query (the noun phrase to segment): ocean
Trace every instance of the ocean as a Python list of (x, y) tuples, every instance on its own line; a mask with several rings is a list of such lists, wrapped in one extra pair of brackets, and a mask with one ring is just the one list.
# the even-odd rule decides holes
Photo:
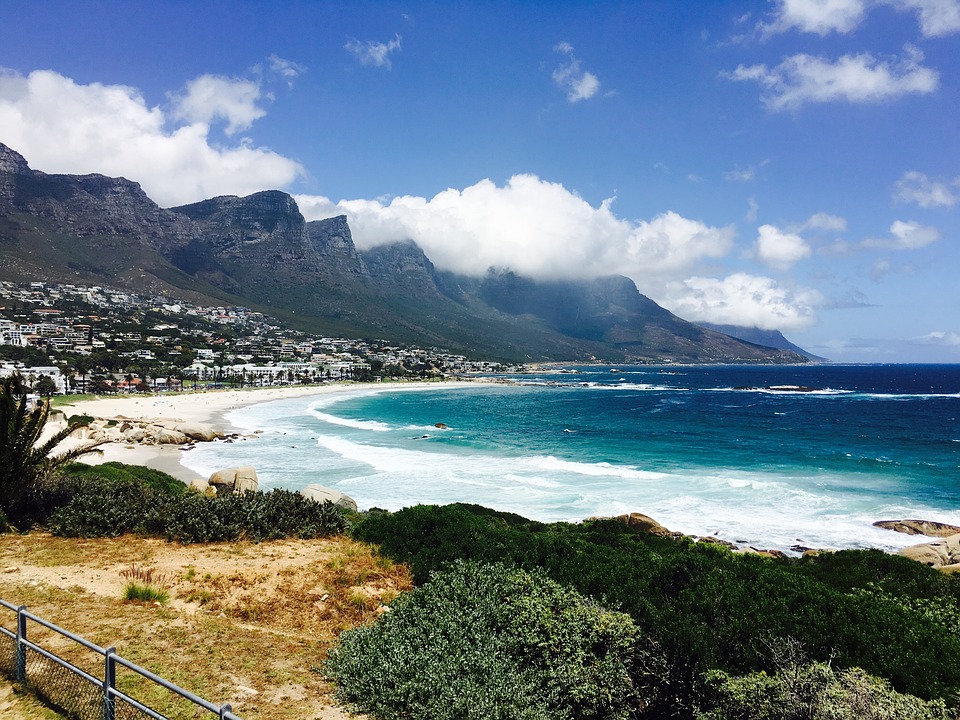
[(764, 548), (822, 547), (898, 549), (924, 540), (871, 526), (877, 519), (922, 518), (960, 525), (960, 365), (826, 365), (800, 366), (577, 366), (509, 377), (511, 384), (465, 383), (441, 389), (426, 383), (376, 388), (263, 403), (232, 411), (226, 418), (246, 435), (260, 430), (255, 439), (201, 444), (184, 456), (183, 464), (203, 475), (226, 466), (253, 465), (264, 488), (297, 489), (316, 482), (355, 497), (361, 508), (397, 509), (419, 503), (471, 502), (544, 521), (578, 521), (588, 517), (643, 512), (673, 530)]

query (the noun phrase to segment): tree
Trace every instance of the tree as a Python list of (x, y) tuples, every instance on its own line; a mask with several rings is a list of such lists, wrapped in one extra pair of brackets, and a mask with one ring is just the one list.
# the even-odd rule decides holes
[(14, 374), (3, 379), (0, 388), (0, 511), (12, 520), (16, 518), (19, 510), (31, 498), (44, 482), (52, 478), (61, 466), (95, 450), (103, 441), (90, 443), (53, 455), (55, 448), (75, 430), (85, 426), (86, 422), (76, 421), (53, 433), (44, 433), (50, 410), (49, 400), (32, 407), (27, 398), (27, 389), (20, 374)]
[(34, 391), (38, 394), (49, 398), (53, 394), (57, 392), (57, 386), (54, 380), (50, 377), (46, 375), (41, 375), (33, 385)]

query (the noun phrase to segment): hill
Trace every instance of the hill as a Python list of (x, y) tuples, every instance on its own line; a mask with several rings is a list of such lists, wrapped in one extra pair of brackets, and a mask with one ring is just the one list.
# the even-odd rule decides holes
[(631, 280), (620, 275), (581, 281), (538, 281), (508, 272), (491, 272), (479, 279), (439, 271), (417, 245), (409, 241), (358, 252), (345, 216), (306, 223), (291, 195), (278, 191), (263, 191), (243, 198), (227, 196), (169, 209), (160, 208), (131, 180), (94, 175), (54, 175), (32, 170), (22, 156), (0, 143), (0, 279), (19, 282), (44, 281), (106, 285), (203, 303), (242, 305), (268, 313), (294, 328), (343, 337), (373, 337), (512, 361), (565, 360), (635, 362), (805, 362), (798, 352), (743, 341), (684, 321), (641, 294)]

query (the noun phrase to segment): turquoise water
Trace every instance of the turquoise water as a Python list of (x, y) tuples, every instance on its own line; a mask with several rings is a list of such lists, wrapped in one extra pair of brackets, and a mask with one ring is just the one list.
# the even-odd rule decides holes
[(517, 385), (464, 385), (444, 390), (418, 385), (272, 402), (235, 411), (227, 417), (244, 430), (263, 429), (258, 440), (199, 446), (186, 457), (185, 464), (203, 474), (232, 463), (255, 465), (264, 487), (298, 488), (314, 482), (335, 487), (356, 498), (361, 507), (397, 508), (416, 503), (473, 502), (543, 520), (570, 520), (635, 511), (647, 513), (672, 529), (769, 547), (902, 547), (918, 540), (870, 527), (876, 519), (919, 517), (960, 524), (960, 366), (823, 366), (803, 367), (580, 367), (575, 371), (516, 376)]

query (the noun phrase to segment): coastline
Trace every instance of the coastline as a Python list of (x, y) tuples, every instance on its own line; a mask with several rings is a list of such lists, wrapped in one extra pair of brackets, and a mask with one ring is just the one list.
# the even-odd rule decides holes
[[(202, 391), (163, 395), (136, 395), (105, 397), (63, 405), (56, 409), (63, 413), (65, 418), (74, 415), (87, 415), (98, 418), (162, 419), (204, 424), (223, 434), (237, 431), (226, 419), (227, 413), (242, 407), (291, 398), (347, 392), (393, 389), (424, 386), (434, 388), (461, 386), (465, 382), (480, 382), (471, 380), (388, 383), (365, 383), (345, 382), (316, 386), (292, 386)], [(185, 449), (174, 445), (152, 445), (111, 442), (100, 446), (100, 453), (95, 452), (80, 458), (80, 462), (95, 465), (113, 461), (144, 466), (167, 473), (186, 483), (201, 476), (181, 463)], [(84, 441), (68, 437), (58, 448), (65, 449), (82, 445)], [(60, 427), (64, 427), (64, 421), (50, 421)]]

